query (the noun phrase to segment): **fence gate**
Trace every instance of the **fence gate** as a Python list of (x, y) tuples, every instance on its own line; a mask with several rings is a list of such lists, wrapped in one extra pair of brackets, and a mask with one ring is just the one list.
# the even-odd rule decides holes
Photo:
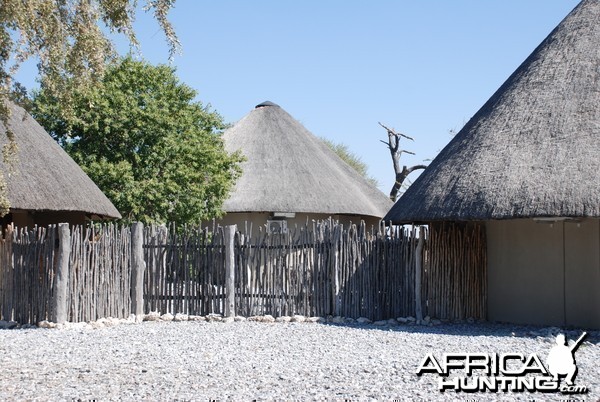
[(199, 228), (195, 229), (153, 226), (144, 228), (144, 256), (146, 264), (144, 287), (145, 312), (158, 311), (162, 313), (197, 315), (206, 315), (212, 313), (224, 314), (225, 300), (225, 278), (223, 233), (222, 228), (217, 228), (210, 232), (206, 229)]

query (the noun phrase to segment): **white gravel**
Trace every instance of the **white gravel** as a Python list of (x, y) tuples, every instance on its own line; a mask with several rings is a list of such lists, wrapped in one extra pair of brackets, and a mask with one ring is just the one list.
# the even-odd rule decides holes
[[(321, 324), (317, 323), (203, 322), (163, 322), (159, 321), (97, 329), (22, 329), (0, 330), (0, 400), (285, 400), (346, 399), (371, 400), (562, 400), (573, 399), (596, 400), (600, 399), (600, 337), (595, 332), (576, 352), (579, 373), (575, 383), (589, 387), (589, 394), (577, 396), (536, 393), (457, 393), (453, 391), (442, 393), (437, 389), (439, 377), (435, 374), (415, 375), (417, 368), (428, 351), (440, 357), (444, 352), (537, 353), (544, 360), (555, 339), (539, 328), (486, 324), (446, 324), (428, 327), (409, 325), (390, 326)], [(567, 336), (572, 340), (579, 332), (572, 332)]]

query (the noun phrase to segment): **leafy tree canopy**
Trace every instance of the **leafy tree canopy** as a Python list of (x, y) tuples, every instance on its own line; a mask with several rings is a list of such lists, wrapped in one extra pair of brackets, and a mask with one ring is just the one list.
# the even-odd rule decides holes
[(222, 117), (194, 100), (197, 92), (177, 79), (174, 68), (163, 65), (155, 66), (127, 57), (108, 69), (100, 85), (92, 89), (75, 94), (73, 108), (65, 115), (63, 103), (44, 87), (34, 94), (32, 112), (34, 116), (99, 186), (128, 221), (194, 223), (220, 215), (222, 205), (240, 172), (239, 162), (243, 159), (239, 154), (227, 155), (218, 131), (224, 128)]
[[(35, 57), (39, 72), (39, 80), (44, 83), (45, 91), (63, 103), (64, 113), (68, 113), (73, 102), (72, 94), (89, 88), (101, 79), (107, 62), (115, 58), (114, 45), (105, 32), (124, 34), (135, 48), (139, 45), (132, 27), (139, 0), (0, 0), (0, 122), (5, 127), (8, 140), (3, 149), (3, 161), (8, 164), (13, 160), (17, 150), (11, 129), (8, 125), (9, 111), (5, 100), (11, 99), (11, 91), (14, 85), (13, 77), (25, 60)], [(178, 51), (179, 43), (172, 27), (167, 18), (168, 11), (173, 7), (175, 0), (146, 0), (144, 10), (152, 13), (164, 32), (170, 47), (170, 57)], [(6, 194), (5, 172), (0, 172), (0, 217), (8, 212), (9, 204)]]
[[(113, 43), (104, 32), (124, 34), (133, 46), (137, 47), (138, 43), (132, 26), (135, 16), (138, 0), (34, 0), (30, 1), (16, 0), (1, 0), (0, 6), (0, 100), (7, 99), (12, 83), (12, 78), (23, 62), (32, 57), (37, 57), (40, 78), (45, 84), (46, 91), (57, 97), (70, 98), (70, 90), (74, 87), (80, 90), (102, 77), (107, 61), (116, 58)], [(166, 35), (170, 48), (171, 57), (178, 51), (179, 43), (172, 27), (167, 18), (168, 11), (173, 7), (175, 0), (146, 0), (144, 10), (152, 13)]]
[(368, 166), (363, 162), (359, 156), (350, 151), (347, 145), (341, 143), (337, 144), (325, 138), (320, 139), (334, 152), (344, 161), (354, 169), (362, 176), (368, 181), (372, 184), (377, 187), (378, 183), (377, 180), (368, 174)]

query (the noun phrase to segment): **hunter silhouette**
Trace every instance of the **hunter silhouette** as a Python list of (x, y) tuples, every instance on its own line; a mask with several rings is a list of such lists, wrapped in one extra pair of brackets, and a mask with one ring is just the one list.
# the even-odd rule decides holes
[(558, 381), (559, 375), (566, 375), (566, 379), (567, 385), (573, 385), (573, 381), (577, 372), (577, 368), (574, 356), (574, 352), (587, 334), (585, 331), (576, 342), (571, 346), (567, 346), (565, 335), (563, 334), (558, 334), (556, 338), (556, 345), (552, 347), (547, 359), (548, 368), (555, 381)]

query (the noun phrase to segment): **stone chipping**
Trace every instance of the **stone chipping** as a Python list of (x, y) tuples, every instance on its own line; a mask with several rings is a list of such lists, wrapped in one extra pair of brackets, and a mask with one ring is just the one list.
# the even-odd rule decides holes
[[(446, 323), (419, 325), (408, 319), (374, 323), (364, 320), (323, 319), (296, 316), (277, 320), (272, 317), (225, 320), (220, 317), (170, 316), (151, 314), (144, 318), (133, 316), (126, 320), (103, 319), (98, 322), (56, 325), (44, 324), (47, 328), (9, 325), (14, 329), (0, 330), (0, 400), (345, 400), (597, 400), (600, 396), (600, 332), (591, 332), (576, 353), (579, 373), (575, 384), (588, 386), (589, 393), (582, 395), (531, 393), (457, 393), (453, 391), (439, 392), (437, 374), (416, 375), (417, 369), (427, 353), (468, 352), (537, 354), (544, 360), (560, 329), (481, 323)], [(566, 331), (569, 339), (576, 339), (582, 331)]]

